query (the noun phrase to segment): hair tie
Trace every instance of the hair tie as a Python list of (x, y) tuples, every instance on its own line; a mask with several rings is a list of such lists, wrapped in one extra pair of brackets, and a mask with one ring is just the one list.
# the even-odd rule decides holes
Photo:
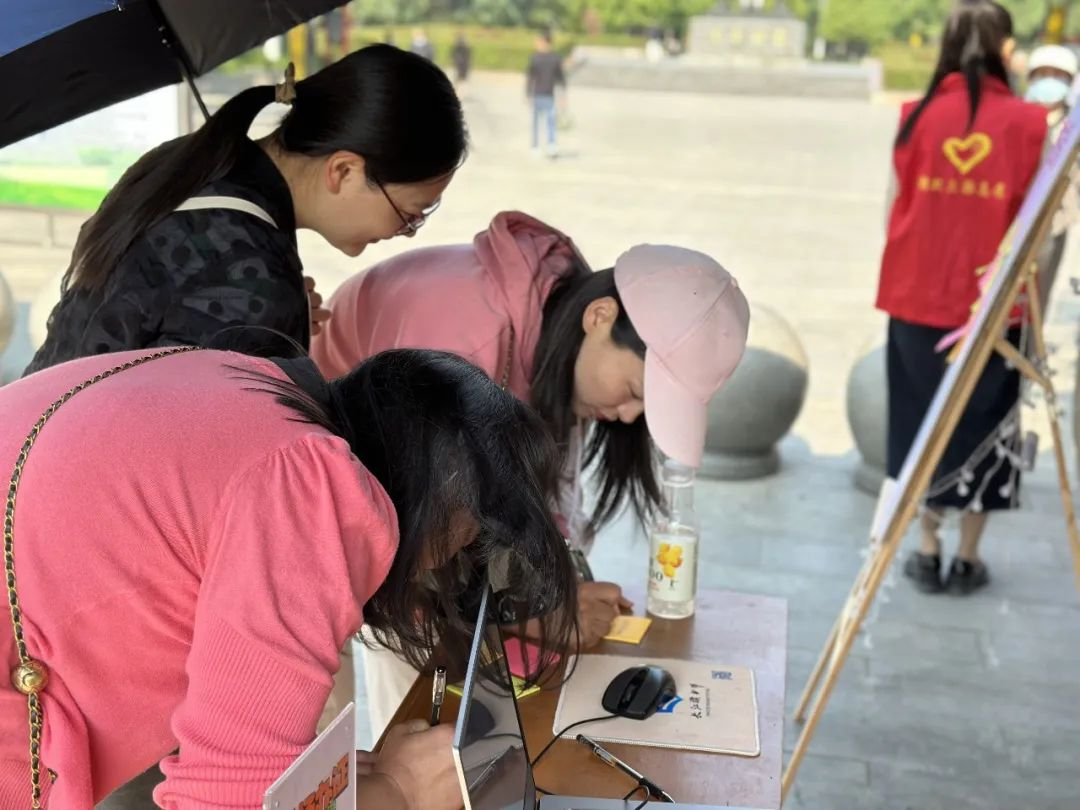
[(284, 77), (284, 81), (275, 86), (275, 102), (281, 104), (292, 105), (296, 98), (295, 68), (294, 63), (289, 62), (285, 70)]

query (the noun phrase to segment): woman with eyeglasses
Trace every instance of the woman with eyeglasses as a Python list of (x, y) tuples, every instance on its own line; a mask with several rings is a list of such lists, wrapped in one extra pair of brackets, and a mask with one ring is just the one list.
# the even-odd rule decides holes
[[(116, 351), (182, 344), (202, 345), (226, 327), (262, 325), (307, 346), (325, 312), (310, 280), (304, 278), (295, 231), (311, 229), (348, 256), (358, 256), (368, 245), (395, 236), (412, 236), (435, 208), (466, 154), (467, 138), (461, 105), (447, 76), (430, 61), (384, 44), (356, 51), (303, 81), (293, 82), (290, 70), (283, 85), (251, 87), (229, 100), (197, 131), (159, 146), (139, 159), (123, 176), (81, 230), (62, 287), (62, 297), (49, 318), (47, 338), (27, 369), (28, 373), (78, 357)], [(247, 136), (257, 114), (275, 100), (292, 106), (273, 133), (257, 142)]]
[[(560, 446), (564, 475), (547, 494), (578, 560), (590, 550), (595, 531), (628, 505), (644, 520), (660, 501), (653, 447), (687, 466), (699, 467), (704, 447), (707, 403), (738, 365), (745, 347), (749, 318), (748, 303), (734, 278), (708, 255), (675, 246), (639, 245), (620, 256), (613, 268), (593, 272), (568, 237), (541, 221), (521, 212), (502, 212), (471, 243), (413, 250), (385, 261), (344, 282), (330, 298), (331, 320), (313, 342), (311, 356), (327, 378), (338, 378), (377, 352), (397, 348), (431, 348), (462, 355), (539, 413)], [(373, 731), (381, 733), (416, 674), (392, 655), (365, 650), (365, 672)], [(620, 610), (630, 606), (615, 583), (583, 581), (578, 588), (577, 619), (582, 647), (594, 646), (609, 630)], [(593, 469), (596, 494), (590, 511), (584, 509), (585, 470)]]

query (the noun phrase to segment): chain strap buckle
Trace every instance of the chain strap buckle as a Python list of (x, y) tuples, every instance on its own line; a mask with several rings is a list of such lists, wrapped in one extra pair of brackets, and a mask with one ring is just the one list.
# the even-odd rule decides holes
[[(11, 673), (11, 681), (15, 689), (28, 698), (31, 801), (31, 810), (40, 810), (42, 794), (41, 781), (41, 742), (43, 723), (43, 713), (40, 695), (49, 683), (49, 671), (44, 663), (29, 656), (25, 640), (21, 608), (16, 587), (14, 545), (14, 527), (15, 501), (27, 457), (42, 428), (58, 408), (87, 387), (119, 372), (165, 356), (196, 350), (198, 347), (179, 347), (156, 352), (122, 364), (96, 375), (67, 391), (48, 408), (34, 425), (20, 451), (12, 474), (5, 506), (3, 528), (5, 574), (13, 632), (20, 663)], [(48, 771), (50, 782), (54, 782), (56, 777), (52, 771)]]

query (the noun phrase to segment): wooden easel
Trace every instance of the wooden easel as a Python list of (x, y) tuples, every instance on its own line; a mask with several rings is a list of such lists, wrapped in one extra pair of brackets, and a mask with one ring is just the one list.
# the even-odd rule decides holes
[[(810, 676), (794, 715), (797, 722), (806, 721), (782, 778), (782, 797), (786, 798), (850, 650), (926, 492), (947, 445), (993, 352), (998, 352), (1013, 368), (1044, 389), (1075, 577), (1080, 590), (1080, 541), (1059, 421), (1057, 399), (1050, 377), (1042, 372), (1048, 355), (1043, 333), (1043, 317), (1033, 256), (1049, 233), (1054, 214), (1069, 184), (1069, 170), (1080, 152), (1080, 106), (1069, 119), (1074, 126), (1056, 157), (1053, 181), (1042, 199), (1034, 201), (1035, 212), (1024, 222), (1026, 203), (1019, 216), (1021, 244), (1013, 252), (1011, 231), (999, 253), (997, 269), (958, 356), (941, 383), (893, 490), (884, 487), (879, 512), (883, 519), (871, 529), (871, 548)], [(1010, 312), (1027, 286), (1026, 303), (1038, 366), (1004, 339)]]

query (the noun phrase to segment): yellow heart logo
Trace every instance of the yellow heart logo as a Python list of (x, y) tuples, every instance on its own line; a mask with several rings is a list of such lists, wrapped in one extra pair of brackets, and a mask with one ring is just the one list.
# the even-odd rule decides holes
[(962, 175), (966, 175), (990, 155), (992, 148), (992, 141), (986, 133), (976, 132), (962, 139), (954, 137), (947, 139), (943, 145), (943, 151), (945, 156)]

